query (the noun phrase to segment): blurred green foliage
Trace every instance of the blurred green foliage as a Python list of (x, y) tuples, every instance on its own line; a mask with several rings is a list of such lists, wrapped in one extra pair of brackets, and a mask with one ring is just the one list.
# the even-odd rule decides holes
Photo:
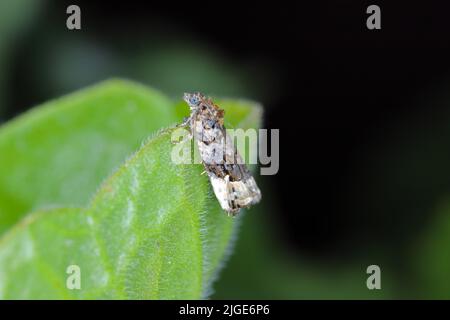
[[(221, 276), (220, 280), (215, 287), (216, 291), (212, 298), (217, 299), (387, 299), (396, 297), (397, 284), (391, 270), (382, 263), (382, 290), (368, 290), (366, 286), (366, 267), (372, 263), (363, 259), (345, 259), (338, 261), (331, 261), (327, 264), (322, 261), (317, 261), (297, 253), (290, 251), (274, 232), (274, 224), (269, 213), (270, 210), (276, 210), (276, 203), (272, 198), (263, 205), (253, 209), (246, 213), (243, 219), (236, 248)], [(267, 196), (273, 191), (270, 185), (262, 184), (262, 193)]]
[(429, 225), (426, 231), (418, 237), (410, 253), (412, 258), (410, 263), (414, 266), (417, 276), (417, 287), (419, 288), (418, 297), (428, 299), (450, 299), (450, 281), (448, 281), (450, 272), (450, 202), (446, 199), (437, 206), (435, 219)]
[(0, 1), (0, 124), (2, 121), (5, 106), (8, 102), (8, 88), (9, 84), (7, 80), (11, 75), (10, 63), (11, 63), (16, 45), (22, 35), (32, 24), (42, 7), (38, 4), (43, 3), (39, 0), (17, 0), (15, 1)]

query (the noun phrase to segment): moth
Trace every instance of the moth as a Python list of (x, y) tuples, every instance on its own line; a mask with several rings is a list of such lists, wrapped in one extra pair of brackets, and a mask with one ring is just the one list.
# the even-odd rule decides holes
[(216, 196), (222, 208), (229, 215), (234, 216), (238, 214), (241, 208), (246, 208), (257, 203), (261, 200), (261, 192), (252, 176), (235, 147), (230, 137), (227, 133), (224, 124), (224, 110), (220, 108), (202, 94), (198, 93), (185, 93), (183, 98), (190, 108), (191, 114), (182, 124), (189, 125), (192, 136), (197, 144), (199, 154)]

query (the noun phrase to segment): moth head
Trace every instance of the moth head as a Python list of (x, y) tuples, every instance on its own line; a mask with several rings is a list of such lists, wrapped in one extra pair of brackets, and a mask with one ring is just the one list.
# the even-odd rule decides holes
[(193, 110), (197, 108), (205, 97), (200, 93), (198, 92), (194, 93), (184, 93), (184, 94), (183, 98), (189, 106), (191, 110)]

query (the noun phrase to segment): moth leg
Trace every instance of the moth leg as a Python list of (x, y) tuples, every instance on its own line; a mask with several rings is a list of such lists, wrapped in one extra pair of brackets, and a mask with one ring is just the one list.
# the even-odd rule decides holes
[[(187, 140), (191, 140), (193, 138), (193, 134), (192, 127), (193, 129), (192, 120), (193, 120), (192, 115), (191, 116), (183, 118), (183, 122), (177, 125), (176, 124), (176, 128), (182, 128), (189, 127), (189, 134), (186, 136)], [(185, 140), (183, 139), (180, 141), (175, 141), (171, 143), (173, 144), (177, 144)]]
[(191, 118), (192, 117), (185, 117), (184, 119), (183, 117), (183, 122), (180, 124), (176, 126), (178, 127), (183, 127), (190, 126)]
[(192, 133), (190, 133), (185, 137), (187, 138), (176, 141), (172, 141), (170, 142), (174, 145), (178, 145), (177, 144), (187, 141), (190, 141), (191, 140), (193, 136), (192, 137)]
[[(187, 131), (189, 132), (183, 139), (176, 141), (171, 141), (172, 144), (176, 145), (182, 142), (188, 141), (192, 140), (193, 136), (192, 130)], [(190, 129), (190, 125), (186, 124), (186, 120), (184, 120), (183, 123), (180, 124), (175, 127), (177, 128), (181, 128), (189, 126)], [(190, 118), (187, 118), (187, 123), (192, 120)]]

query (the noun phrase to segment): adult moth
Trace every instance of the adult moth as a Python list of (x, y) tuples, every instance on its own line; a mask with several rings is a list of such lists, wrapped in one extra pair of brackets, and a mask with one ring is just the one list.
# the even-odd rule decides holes
[(184, 123), (190, 126), (191, 133), (198, 146), (199, 154), (214, 191), (215, 195), (223, 209), (230, 215), (234, 216), (239, 213), (240, 209), (249, 207), (257, 203), (261, 200), (261, 192), (254, 179), (235, 147), (224, 126), (224, 110), (221, 109), (210, 100), (200, 93), (184, 93), (184, 99), (190, 108), (191, 113)]

